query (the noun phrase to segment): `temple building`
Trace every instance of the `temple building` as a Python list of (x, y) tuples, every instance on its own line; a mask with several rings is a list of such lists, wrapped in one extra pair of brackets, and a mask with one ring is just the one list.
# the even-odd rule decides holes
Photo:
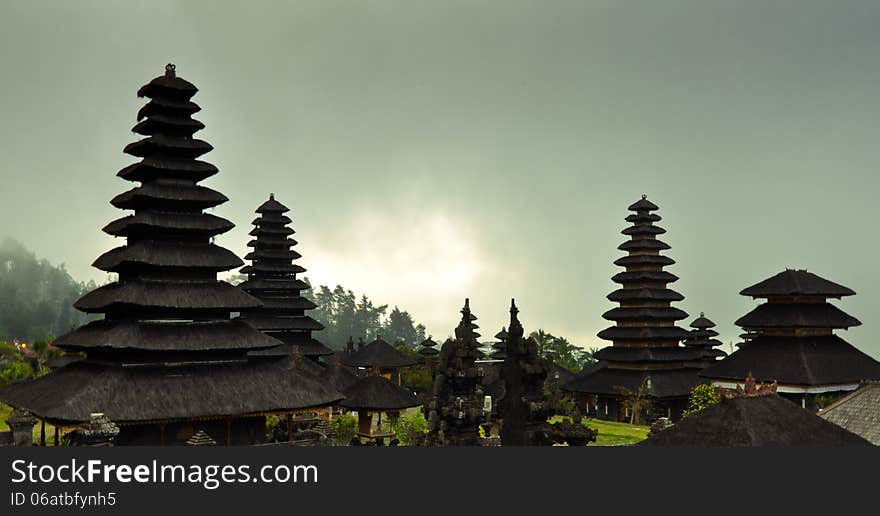
[(241, 311), (241, 318), (257, 329), (279, 340), (284, 344), (270, 350), (254, 352), (258, 354), (271, 353), (289, 355), (294, 346), (304, 356), (316, 361), (321, 357), (333, 355), (334, 351), (312, 337), (311, 332), (325, 329), (323, 325), (305, 313), (317, 307), (314, 303), (301, 295), (301, 291), (311, 288), (308, 284), (296, 276), (307, 269), (293, 263), (302, 256), (291, 248), (298, 243), (290, 236), (296, 232), (289, 226), (291, 219), (284, 214), (290, 210), (274, 198), (274, 194), (270, 194), (269, 199), (256, 209), (258, 216), (252, 223), (255, 227), (249, 234), (255, 238), (246, 244), (254, 250), (244, 257), (252, 262), (240, 270), (249, 277), (238, 287), (262, 302), (262, 306)]
[(660, 208), (644, 196), (628, 208), (632, 213), (624, 219), (632, 224), (621, 232), (631, 239), (618, 246), (628, 254), (613, 263), (626, 269), (611, 278), (622, 287), (608, 295), (608, 299), (621, 305), (604, 313), (602, 317), (616, 324), (598, 333), (599, 337), (613, 344), (596, 352), (597, 363), (586, 368), (563, 388), (568, 391), (576, 393), (590, 416), (612, 420), (630, 419), (622, 397), (644, 389), (651, 401), (647, 416), (678, 418), (686, 405), (691, 389), (701, 381), (696, 374), (704, 351), (680, 346), (680, 341), (688, 338), (691, 333), (675, 324), (688, 316), (684, 311), (671, 306), (672, 302), (681, 301), (685, 297), (666, 286), (679, 278), (663, 269), (675, 261), (659, 253), (671, 247), (656, 237), (667, 231), (654, 224), (662, 218), (653, 212)]
[(750, 335), (748, 342), (726, 358), (702, 371), (701, 375), (719, 387), (732, 387), (743, 383), (750, 372), (760, 382), (777, 382), (779, 394), (796, 402), (806, 409), (815, 410), (815, 396), (838, 396), (857, 389), (862, 381), (880, 379), (880, 363), (836, 335), (834, 331), (860, 325), (859, 321), (827, 301), (856, 294), (852, 290), (804, 270), (788, 269), (743, 290), (739, 294), (766, 301), (735, 322)]
[[(358, 437), (369, 439), (381, 444), (387, 439), (394, 438), (394, 426), (400, 415), (405, 409), (418, 406), (421, 402), (414, 393), (402, 387), (393, 381), (379, 374), (379, 370), (374, 368), (368, 375), (359, 379), (343, 391), (345, 399), (340, 402), (340, 406), (358, 413), (358, 426), (357, 433)], [(386, 418), (384, 427), (382, 418), (384, 414)], [(373, 415), (377, 416), (374, 424)]]
[(281, 343), (230, 314), (258, 309), (262, 301), (217, 278), (217, 274), (243, 265), (238, 256), (214, 243), (215, 237), (234, 228), (232, 222), (204, 211), (226, 202), (227, 197), (198, 183), (218, 173), (217, 167), (198, 159), (213, 146), (192, 136), (204, 126), (191, 116), (201, 109), (191, 99), (198, 89), (178, 76), (170, 63), (164, 73), (139, 89), (138, 96), (150, 99), (140, 110), (133, 131), (144, 137), (125, 147), (124, 152), (141, 160), (120, 170), (118, 177), (140, 184), (111, 200), (113, 207), (134, 212), (108, 224), (103, 231), (127, 242), (103, 254), (94, 263), (95, 268), (118, 275), (118, 280), (87, 293), (74, 304), (79, 311), (104, 316), (54, 340), (54, 345), (68, 352), (85, 354), (83, 359), (69, 363), (36, 380), (11, 385), (0, 393), (0, 401), (29, 412), (40, 420), (70, 430), (89, 420), (92, 414), (102, 414), (120, 428), (115, 444), (185, 444), (199, 429), (224, 445), (253, 444), (265, 441), (267, 414), (281, 414), (333, 404), (344, 396), (327, 383), (297, 371), (275, 357), (250, 357), (248, 353), (277, 347)]
[(406, 354), (396, 349), (377, 335), (373, 341), (366, 345), (360, 344), (357, 350), (348, 347), (346, 353), (341, 354), (341, 363), (347, 366), (367, 369), (378, 368), (378, 374), (393, 381), (399, 386), (401, 382), (400, 369), (405, 367), (414, 366), (420, 362), (420, 358)]
[(726, 357), (727, 353), (717, 347), (721, 346), (722, 342), (715, 338), (718, 334), (713, 328), (716, 326), (714, 322), (705, 317), (705, 313), (701, 312), (699, 317), (693, 321), (690, 325), (692, 329), (689, 336), (683, 342), (684, 346), (688, 348), (700, 351), (702, 355), (700, 359), (696, 361), (701, 368), (712, 364), (720, 358)]

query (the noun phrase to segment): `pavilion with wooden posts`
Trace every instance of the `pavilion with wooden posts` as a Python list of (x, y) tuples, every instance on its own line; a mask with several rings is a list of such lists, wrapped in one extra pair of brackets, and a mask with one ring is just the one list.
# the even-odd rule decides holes
[[(359, 379), (343, 391), (345, 398), (338, 405), (358, 414), (358, 423), (357, 436), (364, 438), (374, 440), (381, 444), (387, 438), (394, 438), (393, 427), (403, 410), (420, 405), (421, 402), (414, 393), (402, 387), (390, 379), (380, 374), (378, 368), (374, 368), (368, 375)], [(387, 426), (383, 427), (382, 415), (386, 415)], [(374, 427), (373, 415), (377, 416)]]

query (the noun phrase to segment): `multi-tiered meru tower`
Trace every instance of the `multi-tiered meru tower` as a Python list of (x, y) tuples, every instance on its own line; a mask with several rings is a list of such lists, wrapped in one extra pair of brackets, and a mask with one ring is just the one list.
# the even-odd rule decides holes
[(216, 277), (217, 273), (243, 265), (239, 257), (214, 243), (215, 237), (234, 228), (229, 221), (203, 211), (226, 202), (226, 196), (197, 183), (219, 172), (215, 166), (197, 159), (213, 147), (192, 135), (204, 126), (191, 116), (201, 108), (190, 100), (197, 91), (196, 86), (176, 76), (174, 65), (167, 65), (165, 73), (141, 88), (137, 95), (151, 99), (139, 112), (134, 131), (145, 137), (125, 147), (124, 152), (142, 160), (119, 171), (120, 178), (141, 184), (110, 201), (115, 207), (134, 212), (108, 224), (103, 230), (112, 236), (126, 238), (126, 244), (102, 254), (93, 266), (118, 276), (118, 280), (86, 294), (74, 304), (80, 311), (104, 316), (57, 339), (53, 344), (66, 351), (86, 353), (84, 359), (60, 368), (39, 379), (10, 387), (0, 397), (5, 403), (29, 411), (44, 421), (67, 429), (89, 419), (92, 413), (102, 413), (121, 428), (116, 444), (181, 444), (201, 430), (225, 445), (261, 443), (265, 437), (265, 414), (286, 412), (332, 404), (342, 398), (341, 393), (308, 375), (298, 374), (273, 357), (251, 358), (248, 353), (279, 346), (279, 341), (238, 320), (230, 320), (231, 313), (256, 309), (262, 302)]
[(615, 325), (599, 332), (598, 336), (613, 343), (596, 353), (598, 363), (587, 368), (563, 388), (582, 395), (590, 414), (603, 419), (629, 419), (628, 409), (622, 402), (623, 398), (642, 389), (650, 400), (648, 411), (652, 415), (678, 418), (686, 403), (691, 389), (699, 383), (697, 372), (701, 351), (682, 347), (678, 343), (689, 336), (689, 332), (675, 324), (688, 316), (684, 311), (671, 306), (672, 302), (681, 301), (685, 297), (666, 286), (679, 278), (663, 269), (675, 261), (659, 253), (671, 247), (656, 237), (667, 231), (654, 224), (662, 218), (653, 212), (660, 208), (643, 196), (628, 208), (632, 213), (624, 219), (632, 224), (621, 232), (632, 237), (617, 248), (628, 253), (613, 263), (626, 269), (611, 279), (622, 286), (606, 297), (620, 306), (602, 314), (605, 319), (614, 321)]
[(270, 198), (256, 209), (258, 216), (252, 223), (254, 227), (249, 234), (256, 238), (246, 244), (254, 250), (244, 257), (252, 263), (242, 268), (241, 272), (248, 275), (248, 279), (239, 285), (241, 289), (262, 301), (262, 306), (242, 311), (241, 318), (259, 330), (280, 340), (284, 345), (256, 354), (270, 354), (275, 353), (286, 355), (296, 352), (315, 361), (322, 356), (329, 356), (335, 352), (311, 336), (311, 332), (323, 330), (324, 326), (305, 313), (317, 307), (314, 303), (300, 294), (311, 286), (296, 276), (306, 270), (293, 262), (302, 256), (291, 248), (298, 243), (290, 236), (296, 232), (288, 226), (292, 221), (286, 214), (290, 210), (274, 198), (274, 194), (270, 194)]
[(741, 295), (768, 300), (735, 322), (747, 332), (749, 342), (723, 360), (703, 370), (701, 375), (720, 387), (732, 387), (743, 384), (750, 373), (759, 382), (777, 382), (777, 393), (809, 409), (816, 409), (816, 395), (834, 396), (857, 389), (862, 381), (880, 379), (880, 363), (836, 335), (834, 331), (860, 325), (858, 320), (828, 302), (829, 297), (838, 299), (856, 294), (850, 289), (804, 270), (788, 269), (741, 291)]

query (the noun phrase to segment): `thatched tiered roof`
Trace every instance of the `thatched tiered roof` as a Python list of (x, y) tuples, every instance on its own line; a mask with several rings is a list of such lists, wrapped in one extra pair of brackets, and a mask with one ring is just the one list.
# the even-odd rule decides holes
[(702, 371), (701, 375), (720, 385), (742, 382), (750, 372), (759, 381), (775, 381), (779, 383), (781, 393), (811, 393), (854, 390), (861, 381), (880, 379), (880, 363), (837, 336), (832, 331), (859, 325), (860, 321), (827, 302), (827, 298), (839, 298), (855, 294), (852, 290), (804, 270), (788, 269), (741, 291), (742, 295), (768, 300), (736, 321), (747, 331), (748, 340), (738, 351)]
[(632, 213), (624, 219), (632, 224), (621, 232), (631, 238), (619, 246), (628, 255), (615, 261), (616, 265), (624, 267), (625, 271), (614, 275), (612, 279), (622, 287), (608, 295), (608, 299), (621, 305), (604, 313), (602, 317), (616, 324), (597, 333), (599, 337), (613, 343), (595, 353), (600, 366), (585, 369), (563, 387), (567, 390), (588, 394), (613, 394), (625, 389), (637, 388), (650, 377), (653, 385), (649, 393), (656, 397), (686, 397), (693, 386), (699, 383), (695, 373), (703, 356), (702, 350), (685, 348), (679, 345), (680, 341), (689, 337), (689, 332), (676, 325), (677, 321), (687, 318), (687, 313), (670, 305), (685, 298), (681, 294), (668, 288), (668, 284), (677, 281), (678, 277), (662, 269), (675, 261), (659, 253), (671, 247), (657, 238), (667, 231), (656, 225), (662, 218), (655, 213), (659, 206), (643, 197), (628, 208)]
[(244, 257), (252, 263), (240, 270), (248, 276), (248, 280), (239, 285), (241, 289), (262, 301), (262, 306), (243, 311), (241, 319), (260, 330), (285, 343), (272, 351), (282, 355), (290, 354), (290, 346), (296, 346), (302, 355), (314, 357), (333, 355), (333, 350), (311, 336), (311, 332), (324, 329), (323, 325), (306, 314), (306, 311), (314, 309), (317, 305), (300, 294), (311, 286), (296, 277), (306, 270), (293, 262), (302, 256), (291, 248), (298, 243), (288, 236), (295, 233), (289, 226), (291, 220), (285, 213), (290, 212), (288, 208), (274, 198), (274, 194), (270, 194), (269, 199), (256, 209), (258, 216), (253, 222), (254, 228), (250, 233), (255, 239), (247, 244), (255, 249)]
[(368, 368), (376, 366), (382, 369), (389, 369), (412, 366), (419, 363), (419, 359), (401, 352), (385, 341), (379, 335), (373, 341), (366, 345), (351, 353), (346, 353), (341, 356), (341, 360), (343, 364), (354, 367), (363, 367)]
[(102, 412), (113, 421), (130, 424), (209, 417), (226, 417), (327, 405), (342, 398), (338, 391), (298, 372), (285, 369), (271, 358), (249, 359), (247, 354), (278, 347), (279, 341), (240, 321), (229, 320), (230, 313), (251, 310), (261, 306), (262, 301), (216, 278), (218, 273), (242, 265), (242, 261), (229, 251), (214, 244), (214, 238), (234, 227), (229, 221), (203, 211), (226, 202), (226, 196), (196, 183), (218, 173), (215, 166), (197, 159), (213, 147), (192, 135), (204, 126), (191, 117), (201, 108), (190, 100), (198, 89), (176, 75), (174, 65), (167, 65), (165, 73), (140, 89), (138, 95), (150, 99), (140, 111), (134, 132), (146, 137), (125, 147), (126, 153), (143, 159), (121, 170), (118, 177), (141, 184), (112, 200), (113, 206), (134, 212), (110, 223), (104, 232), (126, 238), (126, 243), (101, 255), (93, 265), (104, 271), (117, 274), (119, 280), (84, 295), (75, 306), (82, 311), (105, 316), (57, 339), (54, 345), (68, 352), (85, 353), (85, 357), (32, 382), (12, 385), (0, 394), (4, 403), (27, 409), (49, 422), (75, 423), (87, 420), (91, 413)]
[(722, 345), (722, 342), (715, 338), (718, 334), (713, 328), (716, 326), (714, 322), (707, 318), (702, 311), (699, 317), (689, 324), (692, 329), (689, 336), (683, 343), (687, 348), (701, 352), (701, 357), (699, 361), (708, 365), (714, 362), (720, 357), (725, 357), (727, 353), (717, 348)]

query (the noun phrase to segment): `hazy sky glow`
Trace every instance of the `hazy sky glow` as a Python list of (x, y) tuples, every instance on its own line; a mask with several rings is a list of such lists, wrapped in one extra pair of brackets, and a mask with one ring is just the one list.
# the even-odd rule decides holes
[(216, 148), (204, 157), (221, 171), (204, 183), (231, 198), (214, 212), (238, 224), (217, 242), (243, 256), (254, 208), (272, 192), (291, 209), (303, 264), (313, 282), (342, 285), (407, 309), (436, 336), (446, 337), (456, 324), (463, 298), (469, 296), (485, 336), (493, 335), (506, 321), (509, 298), (516, 297), (526, 329), (543, 328), (585, 346), (601, 346), (594, 334), (609, 324), (600, 317), (607, 308), (627, 206), (645, 192), (659, 206), (679, 281), (671, 286), (687, 297), (679, 306), (694, 316), (703, 309), (718, 325), (725, 343), (741, 332), (732, 323), (756, 304), (738, 291), (787, 267), (804, 268), (857, 290), (858, 295), (837, 304), (864, 324), (842, 335), (859, 348), (879, 358), (880, 280), (876, 264), (880, 246), (875, 222), (880, 108), (880, 3), (869, 1), (670, 1), (548, 2), (486, 1), (240, 2), (150, 1), (149, 7), (109, 2), (10, 1), (0, 6), (0, 58), (4, 68), (0, 91), (0, 236), (12, 236), (81, 279), (104, 277), (89, 265), (102, 251), (120, 244), (99, 229), (121, 214), (108, 200), (132, 186), (114, 174), (135, 159), (122, 154), (141, 104), (135, 91), (173, 61), (180, 75), (198, 86), (199, 118), (208, 128), (197, 134)]

